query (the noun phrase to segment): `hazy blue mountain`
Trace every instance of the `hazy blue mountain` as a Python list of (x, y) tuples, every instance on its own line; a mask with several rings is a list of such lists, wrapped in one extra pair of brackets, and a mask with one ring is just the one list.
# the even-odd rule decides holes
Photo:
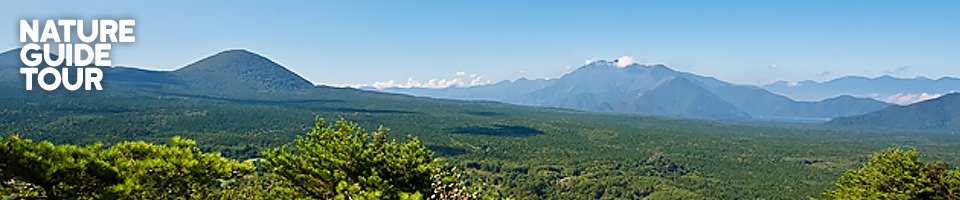
[(623, 68), (615, 67), (615, 62), (597, 61), (581, 68), (554, 81), (551, 85), (542, 88), (529, 93), (506, 99), (506, 102), (528, 105), (569, 108), (585, 110), (664, 115), (703, 118), (743, 119), (750, 119), (749, 115), (734, 106), (729, 104), (701, 86), (662, 65), (633, 65)]
[(882, 110), (858, 116), (842, 117), (836, 118), (827, 123), (831, 124), (854, 127), (877, 128), (886, 128), (912, 130), (942, 130), (955, 132), (960, 131), (960, 93), (951, 93), (938, 98), (920, 102), (914, 104), (903, 106), (891, 106)]
[(791, 83), (783, 81), (777, 82), (763, 86), (762, 88), (794, 99), (815, 101), (842, 95), (849, 95), (859, 97), (869, 97), (884, 100), (891, 96), (901, 94), (920, 94), (924, 93), (933, 94), (941, 94), (948, 93), (952, 91), (960, 91), (960, 78), (944, 77), (937, 79), (932, 79), (924, 77), (908, 78), (898, 78), (890, 76), (883, 76), (875, 78), (869, 78), (858, 76), (847, 76), (824, 82), (806, 81)]
[(727, 101), (748, 113), (755, 118), (760, 119), (799, 120), (807, 120), (822, 121), (839, 116), (847, 116), (861, 114), (879, 110), (888, 106), (889, 104), (869, 98), (859, 98), (848, 96), (841, 96), (821, 101), (796, 101), (784, 96), (775, 94), (757, 87), (727, 84), (716, 87), (711, 90)]
[(263, 56), (244, 50), (228, 50), (203, 59), (173, 71), (185, 84), (200, 89), (219, 91), (295, 91), (314, 87), (314, 85), (297, 74)]
[[(621, 100), (625, 96), (635, 96), (640, 92), (645, 92), (652, 89), (662, 80), (673, 77), (675, 73), (662, 66), (632, 65), (625, 68), (616, 67), (613, 62), (601, 61), (596, 61), (561, 77), (548, 86), (525, 94), (505, 99), (508, 102), (528, 105), (549, 106), (591, 110), (603, 102), (596, 101), (606, 101)], [(585, 96), (593, 96), (588, 98)]]
[[(609, 103), (627, 103), (621, 108), (640, 113), (646, 113), (662, 115), (695, 117), (700, 118), (743, 119), (750, 119), (750, 115), (723, 100), (694, 82), (681, 77), (670, 77), (660, 81), (651, 89), (645, 92), (636, 92), (635, 96), (615, 102)], [(604, 108), (614, 112), (613, 107)]]
[(541, 80), (536, 85), (528, 84), (529, 80), (478, 87), (437, 89), (412, 89), (392, 88), (385, 91), (426, 96), (457, 99), (479, 99), (496, 100), (517, 104), (589, 110), (705, 118), (736, 119), (750, 118), (757, 119), (788, 120), (819, 120), (824, 121), (834, 117), (856, 115), (879, 110), (889, 104), (870, 99), (847, 97), (841, 97), (818, 102), (805, 102), (795, 101), (784, 96), (775, 94), (758, 87), (732, 84), (708, 77), (673, 70), (664, 65), (646, 65), (634, 64), (619, 68), (614, 61), (595, 61), (557, 79)]
[(794, 115), (798, 119), (803, 119), (820, 121), (839, 116), (848, 116), (876, 111), (891, 105), (874, 99), (853, 97), (844, 95), (816, 102), (803, 101), (790, 103), (779, 104), (780, 107), (772, 107), (771, 112), (767, 114), (768, 118), (772, 118), (776, 119), (780, 118), (789, 119)]

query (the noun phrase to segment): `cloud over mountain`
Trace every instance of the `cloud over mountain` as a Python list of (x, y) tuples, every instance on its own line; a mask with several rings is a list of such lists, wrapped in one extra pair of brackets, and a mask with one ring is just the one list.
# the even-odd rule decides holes
[[(762, 86), (766, 90), (798, 100), (811, 101), (816, 101), (842, 95), (876, 99), (882, 101), (904, 105), (939, 97), (941, 95), (955, 91), (960, 91), (960, 78), (948, 77), (943, 77), (936, 79), (931, 79), (926, 77), (902, 78), (887, 75), (873, 78), (858, 76), (847, 76), (823, 82), (808, 81), (792, 82), (781, 81)], [(903, 71), (907, 69), (902, 67), (895, 71)]]
[(483, 80), (482, 76), (475, 74), (467, 75), (467, 72), (455, 72), (456, 77), (452, 78), (434, 78), (423, 81), (417, 80), (410, 76), (405, 82), (399, 82), (394, 80), (382, 81), (378, 81), (372, 84), (357, 84), (343, 85), (343, 86), (356, 88), (371, 87), (378, 89), (391, 88), (429, 88), (433, 89), (453, 87), (463, 87), (478, 86), (493, 83), (489, 80)]

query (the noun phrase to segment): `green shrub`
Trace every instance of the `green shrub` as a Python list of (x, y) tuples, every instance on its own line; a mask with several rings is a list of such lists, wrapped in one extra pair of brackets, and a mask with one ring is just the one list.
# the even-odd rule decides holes
[(947, 165), (943, 162), (925, 163), (919, 160), (919, 153), (914, 150), (907, 151), (892, 148), (885, 150), (881, 153), (872, 155), (869, 161), (862, 168), (846, 172), (836, 183), (837, 189), (825, 192), (824, 195), (834, 199), (960, 199), (960, 173), (956, 170), (949, 170)]
[(458, 173), (450, 172), (448, 167), (433, 158), (433, 152), (427, 149), (414, 137), (409, 137), (406, 142), (388, 141), (386, 131), (383, 127), (369, 135), (355, 124), (341, 120), (328, 127), (323, 119), (317, 118), (315, 128), (310, 132), (296, 139), (294, 148), (281, 147), (264, 153), (265, 165), (289, 188), (287, 196), (303, 198), (330, 199), (454, 199), (475, 197), (460, 182)]
[(81, 199), (159, 199), (182, 198), (211, 198), (216, 196), (216, 186), (220, 179), (228, 179), (238, 177), (253, 170), (253, 166), (224, 158), (217, 154), (201, 153), (192, 140), (183, 140), (176, 137), (172, 139), (170, 146), (149, 144), (144, 142), (124, 142), (107, 149), (98, 144), (81, 148), (73, 145), (62, 145), (56, 146), (46, 141), (35, 144), (30, 140), (23, 140), (16, 136), (10, 136), (0, 143), (0, 177), (3, 181), (1, 186), (8, 195), (20, 198)]

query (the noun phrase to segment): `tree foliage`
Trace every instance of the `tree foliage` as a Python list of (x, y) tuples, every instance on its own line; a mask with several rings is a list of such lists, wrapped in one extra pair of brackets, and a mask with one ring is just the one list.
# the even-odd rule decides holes
[(111, 191), (123, 197), (134, 197), (148, 199), (164, 199), (181, 197), (202, 198), (209, 198), (215, 194), (219, 179), (228, 179), (240, 177), (254, 169), (252, 165), (242, 163), (222, 157), (215, 153), (203, 153), (195, 146), (195, 142), (174, 137), (169, 146), (151, 144), (144, 142), (125, 142), (114, 146), (100, 153), (100, 157), (119, 169), (119, 175), (124, 178), (122, 183), (111, 187)]
[(223, 158), (218, 154), (202, 153), (191, 140), (185, 140), (175, 137), (169, 145), (156, 145), (143, 142), (124, 142), (105, 149), (99, 144), (87, 146), (83, 148), (71, 145), (56, 146), (46, 141), (34, 144), (31, 140), (24, 140), (16, 136), (10, 136), (0, 144), (0, 177), (4, 180), (2, 188), (13, 195), (26, 198), (77, 199), (160, 199), (183, 198), (212, 198), (219, 179), (228, 179), (240, 176), (254, 170), (251, 165)]
[(296, 138), (294, 148), (281, 147), (264, 153), (265, 163), (289, 188), (289, 196), (324, 199), (421, 199), (427, 197), (437, 198), (462, 197), (473, 197), (464, 187), (460, 186), (457, 174), (444, 172), (447, 167), (433, 158), (433, 152), (422, 146), (417, 138), (411, 136), (406, 142), (388, 141), (386, 129), (381, 128), (369, 135), (355, 124), (340, 120), (329, 126), (318, 116), (315, 128), (304, 136)]
[(869, 162), (859, 169), (846, 172), (836, 183), (837, 189), (825, 192), (826, 196), (835, 199), (960, 199), (960, 172), (956, 170), (949, 170), (947, 164), (942, 162), (924, 163), (919, 158), (919, 153), (914, 150), (905, 151), (897, 148), (891, 148), (871, 156)]
[(0, 145), (0, 177), (3, 181), (3, 188), (24, 196), (43, 195), (53, 198), (73, 199), (83, 197), (98, 197), (106, 192), (106, 188), (121, 182), (117, 168), (102, 160), (98, 159), (98, 151), (101, 145), (93, 145), (82, 148), (70, 145), (56, 146), (49, 142), (42, 142), (35, 144), (30, 140), (23, 140), (16, 135), (6, 138)]

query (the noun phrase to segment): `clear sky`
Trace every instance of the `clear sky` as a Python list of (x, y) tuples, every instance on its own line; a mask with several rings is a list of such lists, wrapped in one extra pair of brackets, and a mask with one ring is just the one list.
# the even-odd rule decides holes
[(613, 59), (629, 55), (636, 62), (665, 63), (676, 69), (743, 84), (761, 84), (776, 81), (825, 80), (847, 75), (912, 77), (921, 75), (934, 78), (960, 75), (960, 1), (540, 1), (536, 2), (494, 1), (81, 1), (6, 1), (0, 9), (0, 35), (0, 48), (18, 48), (18, 19), (103, 18), (132, 18), (137, 20), (135, 44), (115, 44), (111, 54), (114, 64), (155, 69), (174, 69), (224, 49), (244, 48), (266, 55), (316, 83), (339, 84), (370, 84), (380, 81), (395, 80), (402, 83), (408, 80), (451, 79), (459, 77), (469, 83), (471, 73), (495, 82), (506, 79), (557, 77), (584, 64), (587, 59)]

